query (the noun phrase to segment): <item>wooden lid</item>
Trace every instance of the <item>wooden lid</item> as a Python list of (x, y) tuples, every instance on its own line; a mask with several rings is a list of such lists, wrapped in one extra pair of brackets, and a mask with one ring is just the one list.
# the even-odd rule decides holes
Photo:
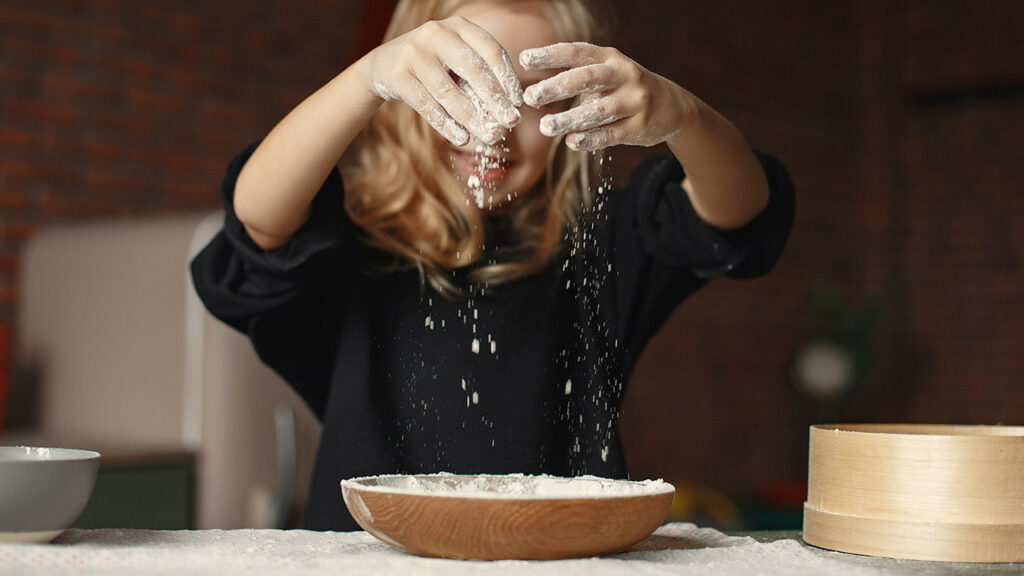
[(804, 538), (808, 543), (831, 549), (862, 554), (927, 560), (1007, 562), (1024, 560), (1024, 427), (886, 424), (816, 425), (810, 429), (808, 496), (804, 516)]

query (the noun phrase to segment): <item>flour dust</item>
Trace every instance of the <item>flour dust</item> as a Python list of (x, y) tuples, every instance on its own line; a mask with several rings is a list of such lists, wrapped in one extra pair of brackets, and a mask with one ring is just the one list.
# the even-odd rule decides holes
[(611, 305), (608, 282), (615, 272), (608, 246), (600, 245), (598, 228), (607, 225), (609, 217), (605, 207), (612, 183), (605, 170), (612, 157), (606, 150), (590, 154), (589, 159), (597, 164), (598, 181), (588, 202), (583, 204), (577, 223), (565, 236), (570, 249), (562, 268), (567, 272), (565, 286), (575, 297), (580, 319), (575, 328), (577, 336), (571, 347), (565, 347), (560, 358), (565, 368), (584, 368), (584, 380), (577, 383), (566, 381), (564, 393), (573, 398), (563, 417), (574, 429), (574, 473), (587, 474), (591, 462), (607, 462), (611, 448), (615, 443), (619, 405), (625, 386), (618, 356), (619, 340), (611, 331), (606, 319)]
[[(608, 248), (600, 244), (599, 227), (608, 225), (609, 216), (605, 209), (611, 182), (605, 171), (612, 158), (605, 150), (587, 155), (597, 175), (581, 206), (576, 224), (565, 232), (566, 255), (561, 267), (564, 281), (563, 287), (577, 308), (578, 321), (574, 323), (575, 338), (567, 342), (556, 360), (559, 367), (567, 376), (557, 393), (565, 399), (557, 416), (570, 432), (569, 456), (571, 472), (577, 475), (587, 474), (596, 465), (607, 462), (613, 446), (618, 442), (616, 437), (618, 408), (625, 386), (618, 356), (619, 340), (610, 330), (607, 319), (610, 305), (608, 280), (616, 273)], [(454, 319), (454, 326), (428, 312), (423, 320), (425, 329), (463, 330), (467, 337), (465, 351), (472, 359), (500, 358), (498, 345), (487, 322), (498, 322), (496, 318), (482, 319), (477, 304), (479, 296), (487, 290), (487, 286), (469, 286), (468, 293)], [(481, 210), (494, 208), (497, 186), (504, 169), (502, 158), (510, 152), (502, 137), (492, 145), (476, 145), (472, 155), (472, 172), (465, 178), (466, 202)], [(487, 390), (479, 385), (488, 379), (485, 368), (483, 374), (466, 373), (451, 385), (465, 398), (465, 409), (471, 413), (487, 400)], [(474, 91), (468, 90), (468, 94), (484, 120), (484, 130), (500, 130)], [(481, 415), (481, 423), (491, 429), (494, 423)], [(502, 200), (510, 202), (516, 198), (511, 192)]]

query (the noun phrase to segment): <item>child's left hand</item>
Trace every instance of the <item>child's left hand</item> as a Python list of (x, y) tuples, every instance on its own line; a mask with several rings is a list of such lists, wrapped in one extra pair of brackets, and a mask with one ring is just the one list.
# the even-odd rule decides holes
[(527, 70), (554, 69), (568, 69), (526, 89), (522, 97), (529, 106), (539, 108), (547, 104), (581, 96), (580, 104), (564, 112), (543, 116), (540, 125), (541, 132), (550, 137), (566, 135), (566, 144), (573, 149), (590, 151), (620, 144), (652, 146), (668, 140), (684, 128), (688, 120), (699, 108), (697, 99), (678, 85), (644, 68), (615, 49), (584, 43), (562, 43), (523, 51), (519, 61)]

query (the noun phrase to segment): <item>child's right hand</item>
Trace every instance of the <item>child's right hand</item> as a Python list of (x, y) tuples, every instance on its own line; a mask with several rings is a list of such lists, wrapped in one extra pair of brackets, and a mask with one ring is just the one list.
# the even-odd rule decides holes
[(461, 146), (469, 142), (470, 134), (487, 144), (495, 144), (502, 135), (502, 127), (511, 128), (519, 122), (520, 114), (516, 107), (523, 105), (522, 90), (512, 60), (502, 46), (485, 30), (461, 16), (429, 22), (376, 48), (358, 63), (367, 86), (385, 101), (403, 101), (414, 109), (436, 130), (455, 145)]

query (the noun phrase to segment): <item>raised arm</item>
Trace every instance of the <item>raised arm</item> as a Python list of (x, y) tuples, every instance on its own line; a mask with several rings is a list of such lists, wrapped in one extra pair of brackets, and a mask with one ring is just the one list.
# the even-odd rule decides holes
[(699, 216), (710, 225), (726, 230), (740, 228), (764, 209), (768, 201), (768, 183), (760, 164), (740, 133), (729, 121), (691, 93), (673, 82), (647, 70), (615, 49), (583, 43), (565, 43), (522, 52), (519, 60), (526, 69), (568, 69), (526, 89), (524, 99), (528, 105), (536, 107), (582, 95), (580, 105), (563, 112), (543, 117), (540, 130), (549, 136), (566, 135), (566, 144), (573, 149), (594, 150), (620, 144), (651, 146), (665, 142), (684, 168), (687, 176), (681, 184)]
[[(311, 203), (322, 183), (358, 134), (386, 100), (402, 101), (411, 106), (445, 137), (457, 145), (466, 144), (471, 134), (490, 144), (501, 136), (501, 127), (510, 128), (520, 120), (515, 106), (522, 104), (522, 93), (511, 60), (502, 47), (484, 30), (460, 16), (441, 21), (430, 22), (373, 50), (303, 101), (272, 129), (245, 165), (236, 184), (233, 208), (253, 241), (266, 251), (286, 244), (307, 219)], [(480, 95), (486, 110), (478, 111), (466, 89)]]

